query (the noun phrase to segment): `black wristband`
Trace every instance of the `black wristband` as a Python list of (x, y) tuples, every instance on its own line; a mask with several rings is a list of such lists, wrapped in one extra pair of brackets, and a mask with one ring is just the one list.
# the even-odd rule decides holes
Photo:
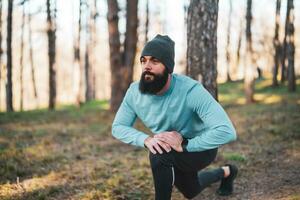
[(184, 138), (183, 139), (183, 140), (181, 144), (183, 151), (183, 152), (187, 152), (187, 149), (186, 148), (188, 144), (188, 139)]

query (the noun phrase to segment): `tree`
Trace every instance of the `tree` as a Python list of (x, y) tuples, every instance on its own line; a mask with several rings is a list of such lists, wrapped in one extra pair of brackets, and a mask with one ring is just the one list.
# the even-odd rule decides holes
[[(32, 39), (32, 35), (31, 20), (32, 15), (30, 12), (28, 15), (28, 32), (29, 48), (29, 54), (30, 58), (29, 58), (31, 69), (31, 75), (32, 83), (34, 94), (34, 95), (36, 102), (38, 98), (37, 94), (37, 91), (35, 77), (35, 69), (33, 55)], [(30, 0), (29, 0), (27, 4), (30, 9)]]
[(24, 50), (24, 35), (25, 17), (25, 5), (26, 1), (25, 0), (21, 2), (22, 10), (22, 15), (21, 32), (21, 37), (20, 60), (20, 78), (20, 109), (22, 112), (23, 108), (23, 99), (24, 93), (23, 78), (24, 64), (23, 60)]
[(296, 91), (296, 82), (295, 78), (294, 61), (295, 54), (294, 35), (294, 30), (295, 32), (294, 25), (294, 9), (293, 0), (288, 0), (287, 7), (287, 17), (286, 15), (287, 20), (286, 27), (287, 47), (287, 52), (288, 68), (287, 72), (288, 84), (288, 90), (292, 92), (295, 91)]
[(119, 19), (118, 14), (119, 9), (117, 0), (107, 0), (108, 6), (108, 12), (107, 16), (108, 22), (109, 40), (110, 52), (110, 58), (111, 80), (111, 93), (110, 108), (113, 112), (117, 110), (125, 94), (125, 93), (133, 79), (133, 69), (134, 61), (136, 53), (137, 37), (137, 24), (138, 26), (137, 10), (138, 0), (127, 0), (126, 17), (126, 27), (125, 38), (122, 50), (121, 48), (120, 35), (119, 31), (118, 24)]
[[(92, 67), (90, 63), (91, 45), (92, 36), (91, 35), (91, 20), (89, 15), (87, 14), (86, 16), (86, 36), (85, 45), (86, 43), (85, 55), (84, 59), (85, 63), (84, 68), (85, 66), (85, 100), (88, 101), (92, 100), (93, 97), (92, 92), (92, 86), (93, 88), (92, 79)], [(92, 6), (88, 4), (87, 4), (87, 13), (91, 10), (88, 8)]]
[[(56, 9), (55, 5), (53, 10), (51, 10), (51, 4), (50, 0), (46, 0), (47, 12), (47, 28), (48, 44), (48, 48), (49, 68), (49, 103), (48, 107), (50, 110), (55, 109), (56, 97), (56, 71), (55, 66), (56, 46), (56, 30), (55, 23), (56, 13)], [(53, 4), (56, 5), (56, 3)]]
[(240, 23), (240, 29), (238, 37), (237, 45), (236, 56), (236, 61), (235, 65), (234, 70), (233, 70), (236, 75), (240, 62), (240, 56), (241, 52), (242, 40), (244, 34), (242, 33), (244, 33), (243, 24), (243, 20), (241, 20)]
[(12, 16), (13, 10), (13, 0), (9, 0), (8, 2), (7, 27), (7, 75), (6, 94), (6, 107), (9, 112), (14, 110), (13, 107), (13, 94), (12, 87), (13, 89), (12, 78), (12, 35), (12, 30), (13, 14)]
[(79, 71), (79, 86), (76, 99), (76, 103), (77, 105), (81, 105), (83, 101), (82, 97), (83, 85), (83, 76), (84, 66), (82, 65), (80, 52), (81, 34), (81, 23), (82, 11), (83, 1), (81, 0), (79, 0), (79, 10), (78, 27), (78, 31), (76, 40), (74, 42), (74, 48), (73, 46), (74, 52), (74, 63), (77, 64)]
[(2, 49), (2, 0), (0, 0), (0, 104), (1, 102), (1, 86), (2, 70), (2, 52), (3, 54)]
[(246, 99), (246, 103), (253, 103), (254, 101), (254, 70), (254, 61), (252, 43), (251, 23), (252, 21), (252, 0), (247, 0), (247, 4), (246, 21), (246, 65), (244, 83), (244, 87)]
[(230, 82), (231, 81), (230, 72), (231, 59), (230, 54), (230, 33), (231, 23), (232, 7), (232, 2), (233, 1), (229, 0), (229, 7), (228, 20), (227, 33), (227, 37), (226, 52), (227, 68), (227, 72), (226, 70), (227, 76), (227, 78), (226, 76), (228, 82)]
[(204, 86), (212, 95), (216, 99), (218, 99), (217, 84), (216, 80), (217, 76), (217, 30), (218, 8), (218, 0), (191, 0), (188, 10), (187, 33), (187, 74), (194, 79), (201, 81)]
[(149, 0), (146, 0), (146, 13), (145, 28), (145, 43), (149, 42), (148, 41), (148, 37), (149, 23)]
[(90, 12), (90, 15), (87, 15), (86, 38), (86, 42), (85, 63), (85, 76), (86, 88), (85, 95), (86, 101), (89, 101), (95, 99), (95, 86), (96, 88), (95, 81), (95, 72), (94, 68), (95, 62), (95, 58), (93, 53), (97, 42), (96, 39), (96, 19), (98, 15), (97, 10), (97, 2), (98, 1), (94, 0), (92, 5), (91, 3), (88, 7), (88, 11)]
[(276, 3), (276, 9), (275, 26), (275, 32), (273, 42), (274, 47), (275, 51), (274, 60), (274, 66), (273, 71), (272, 86), (274, 87), (278, 86), (278, 79), (277, 81), (278, 70), (280, 62), (280, 52), (281, 46), (279, 38), (279, 30), (280, 18), (280, 14), (281, 0), (277, 0)]

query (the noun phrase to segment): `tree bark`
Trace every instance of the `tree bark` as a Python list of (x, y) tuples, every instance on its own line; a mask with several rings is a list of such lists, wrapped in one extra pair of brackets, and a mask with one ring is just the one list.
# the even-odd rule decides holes
[(218, 99), (217, 82), (217, 30), (218, 8), (218, 0), (192, 0), (188, 9), (187, 36), (187, 74), (195, 80), (199, 80), (210, 93), (216, 100)]
[(145, 29), (145, 45), (148, 41), (148, 37), (149, 23), (149, 0), (146, 0), (146, 14)]
[(282, 84), (285, 82), (287, 73), (286, 74), (287, 57), (287, 37), (288, 29), (289, 17), (287, 17), (291, 14), (289, 14), (290, 10), (288, 8), (288, 4), (287, 7), (286, 15), (285, 26), (285, 32), (283, 42), (282, 50), (281, 67), (281, 80), (280, 80)]
[(92, 98), (95, 99), (96, 99), (96, 92), (97, 88), (96, 81), (96, 58), (95, 51), (97, 44), (97, 17), (99, 16), (97, 2), (99, 1), (95, 0), (94, 1), (93, 9), (91, 15), (92, 22), (91, 27), (92, 27), (91, 31), (92, 35), (91, 39), (92, 47), (92, 54), (91, 52), (92, 60), (91, 58), (92, 66)]
[(244, 83), (244, 88), (246, 99), (246, 103), (253, 103), (254, 101), (254, 79), (255, 81), (254, 72), (255, 72), (254, 67), (254, 61), (252, 43), (251, 23), (252, 21), (252, 0), (247, 0), (247, 4), (246, 23), (246, 65)]
[(237, 48), (236, 55), (236, 62), (235, 67), (233, 71), (234, 71), (234, 75), (235, 74), (237, 73), (240, 62), (240, 58), (241, 48), (242, 40), (244, 33), (243, 35), (244, 31), (243, 26), (243, 21), (241, 20), (240, 26), (240, 30), (238, 38)]
[(22, 4), (22, 17), (21, 32), (21, 36), (20, 59), (20, 78), (19, 76), (20, 80), (20, 110), (23, 111), (23, 101), (24, 93), (23, 78), (24, 64), (23, 60), (24, 48), (24, 35), (25, 17), (25, 1), (23, 1)]
[(286, 24), (287, 26), (287, 52), (288, 68), (287, 72), (288, 84), (288, 91), (293, 92), (297, 91), (296, 90), (296, 81), (295, 76), (294, 61), (295, 53), (294, 34), (295, 31), (294, 26), (294, 9), (293, 0), (288, 0), (287, 7), (287, 15), (288, 23)]
[(80, 49), (81, 39), (81, 28), (82, 30), (81, 23), (82, 11), (83, 1), (81, 0), (79, 0), (79, 11), (78, 26), (78, 30), (77, 37), (74, 43), (74, 63), (77, 64), (79, 72), (79, 85), (76, 98), (76, 102), (77, 106), (79, 106), (84, 102), (83, 97), (83, 79), (84, 81), (83, 76), (84, 68), (83, 63), (81, 60), (81, 53)]
[(1, 100), (2, 102), (1, 95), (1, 86), (2, 70), (2, 52), (3, 54), (2, 47), (2, 0), (0, 0), (0, 106), (1, 104)]
[(95, 68), (94, 70), (95, 64), (95, 57), (93, 53), (97, 42), (96, 39), (96, 19), (98, 14), (97, 13), (97, 2), (98, 1), (94, 0), (92, 5), (88, 6), (90, 7), (89, 11), (91, 15), (87, 15), (86, 43), (85, 64), (85, 74), (86, 88), (86, 92), (85, 97), (86, 95), (86, 101), (89, 101), (95, 99), (95, 92), (96, 88), (95, 79)]
[[(92, 50), (92, 35), (91, 31), (92, 31), (91, 13), (90, 15), (87, 15), (86, 22), (86, 37), (85, 44), (86, 42), (85, 61), (85, 100), (87, 101), (91, 101), (93, 98), (93, 80), (92, 67), (90, 61), (91, 54)], [(92, 12), (90, 8), (92, 6), (90, 5), (88, 6), (87, 7), (87, 13)]]
[(49, 103), (48, 108), (51, 110), (55, 109), (56, 99), (56, 72), (55, 65), (56, 47), (56, 32), (55, 21), (56, 13), (55, 15), (56, 10), (55, 6), (52, 12), (50, 6), (50, 0), (47, 0), (46, 4), (47, 8), (47, 28), (48, 44), (48, 48), (49, 68)]
[(134, 59), (136, 54), (137, 34), (137, 23), (138, 25), (137, 10), (138, 0), (127, 0), (126, 25), (126, 31), (125, 35), (124, 48), (122, 52), (121, 50), (120, 35), (118, 27), (118, 19), (119, 21), (118, 13), (119, 9), (117, 0), (108, 0), (108, 13), (107, 17), (108, 21), (109, 39), (110, 53), (111, 82), (111, 93), (110, 108), (113, 112), (117, 110), (133, 78), (133, 71)]
[(226, 53), (227, 66), (226, 75), (226, 81), (229, 82), (231, 81), (230, 72), (231, 59), (230, 54), (230, 35), (231, 23), (232, 7), (232, 0), (229, 0), (229, 6), (228, 21), (227, 32), (227, 36)]
[(281, 0), (277, 0), (276, 3), (276, 10), (275, 27), (275, 31), (274, 38), (273, 42), (275, 51), (274, 60), (273, 76), (272, 81), (272, 85), (273, 87), (277, 87), (278, 86), (278, 82), (277, 78), (279, 65), (280, 61), (280, 51), (281, 45), (279, 39), (279, 30), (280, 18), (280, 14)]
[(7, 24), (7, 76), (6, 95), (6, 108), (8, 112), (13, 111), (13, 93), (12, 88), (13, 90), (12, 77), (12, 35), (12, 31), (13, 13), (13, 0), (8, 0), (8, 5)]
[[(29, 30), (28, 34), (29, 46), (29, 53), (30, 59), (29, 57), (31, 69), (31, 77), (34, 94), (35, 100), (37, 103), (38, 98), (36, 85), (35, 74), (35, 69), (33, 55), (32, 38), (32, 34), (31, 19), (32, 15), (30, 12), (28, 15), (28, 26)], [(30, 0), (28, 2), (28, 6), (30, 9)]]

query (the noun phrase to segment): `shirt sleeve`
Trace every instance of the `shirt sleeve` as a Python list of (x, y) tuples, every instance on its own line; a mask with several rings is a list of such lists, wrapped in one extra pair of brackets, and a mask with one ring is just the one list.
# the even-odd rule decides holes
[(225, 111), (222, 107), (210, 94), (201, 84), (197, 84), (190, 90), (187, 96), (187, 103), (189, 108), (193, 110), (198, 116), (200, 120), (199, 121), (203, 123), (205, 128), (198, 134), (194, 138), (188, 139), (188, 144), (186, 147), (187, 151), (191, 152), (200, 151), (216, 148), (224, 144), (231, 142), (237, 138), (235, 129), (231, 121)]
[(112, 134), (116, 139), (120, 140), (125, 143), (137, 146), (144, 147), (144, 141), (148, 136), (148, 135), (140, 131), (136, 130), (133, 126), (136, 120), (137, 116), (132, 106), (132, 102), (133, 100), (130, 88), (127, 91), (125, 96), (118, 110), (112, 125)]

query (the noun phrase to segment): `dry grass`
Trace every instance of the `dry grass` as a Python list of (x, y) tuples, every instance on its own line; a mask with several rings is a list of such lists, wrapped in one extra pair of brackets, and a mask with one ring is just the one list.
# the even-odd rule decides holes
[[(72, 107), (63, 107), (54, 112), (40, 110), (18, 113), (0, 114), (0, 199), (6, 200), (11, 199), (37, 200), (48, 199), (80, 199), (84, 200), (101, 199), (153, 199), (153, 184), (146, 150), (129, 146), (121, 143), (112, 138), (110, 132), (113, 115), (106, 110), (107, 102), (92, 102), (79, 109)], [(288, 94), (283, 86), (277, 89), (268, 87), (270, 80), (262, 80), (257, 83), (257, 103), (252, 105), (243, 105), (242, 83), (238, 82), (220, 85), (220, 100), (235, 124), (239, 137), (237, 142), (222, 147), (212, 168), (227, 162), (232, 162), (238, 165), (240, 170), (235, 193), (230, 199), (299, 199), (300, 193), (300, 175), (299, 171), (300, 161), (300, 111), (299, 92), (292, 94)], [(214, 194), (217, 183), (200, 194), (198, 198), (205, 199), (221, 199)], [(184, 198), (175, 190), (173, 194), (173, 200)], [(139, 122), (136, 126), (140, 129), (145, 129)]]

